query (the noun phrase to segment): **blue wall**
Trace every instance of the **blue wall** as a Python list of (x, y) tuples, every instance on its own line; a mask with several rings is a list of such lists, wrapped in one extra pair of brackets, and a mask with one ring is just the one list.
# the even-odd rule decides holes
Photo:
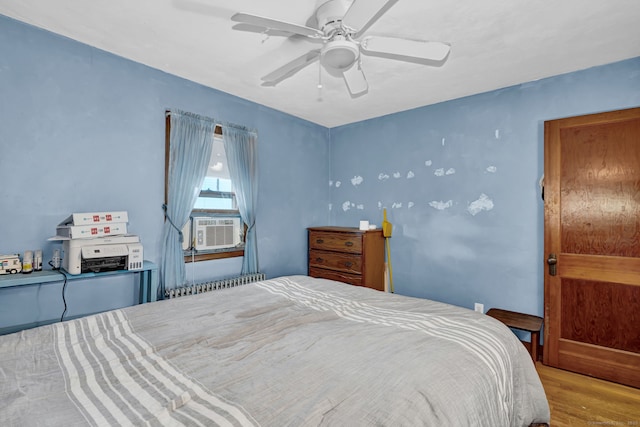
[(640, 57), (630, 60), (429, 106), (331, 129), (332, 206), (331, 217), (335, 225), (358, 226), (360, 218), (380, 225), (384, 207), (393, 226), (393, 236), (390, 241), (394, 283), (397, 293), (425, 297), (471, 308), (480, 301), (486, 308), (500, 307), (539, 315), (543, 314), (543, 204), (538, 183), (543, 173), (544, 121), (563, 117), (640, 106)]
[[(72, 212), (127, 210), (129, 214), (129, 231), (141, 237), (146, 259), (160, 263), (164, 189), (164, 110), (176, 108), (256, 128), (259, 134), (259, 215), (257, 226), (260, 267), (269, 277), (306, 273), (306, 227), (328, 222), (329, 189), (325, 185), (329, 172), (329, 130), (251, 102), (170, 75), (4, 17), (0, 17), (0, 253), (22, 253), (26, 250), (43, 249), (45, 263), (51, 259), (53, 248), (60, 245), (46, 240), (54, 235), (56, 225)], [(0, 328), (58, 318), (62, 312), (61, 283), (0, 290)], [(69, 282), (66, 292), (70, 316), (130, 305), (136, 300), (132, 276), (124, 278)], [(186, 272), (196, 280), (234, 275), (240, 273), (241, 259), (236, 258), (189, 265)]]

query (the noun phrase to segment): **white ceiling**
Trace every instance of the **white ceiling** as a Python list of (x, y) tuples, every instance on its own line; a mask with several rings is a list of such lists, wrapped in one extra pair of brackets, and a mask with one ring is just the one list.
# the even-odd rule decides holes
[(450, 43), (452, 47), (448, 60), (442, 66), (436, 67), (372, 56), (362, 56), (362, 67), (369, 84), (368, 94), (354, 98), (350, 96), (342, 79), (322, 72), (323, 89), (318, 90), (319, 67), (317, 61), (274, 87), (261, 86), (261, 77), (320, 44), (299, 36), (286, 36), (233, 29), (232, 15), (239, 11), (309, 26), (318, 0), (0, 0), (0, 13), (152, 67), (273, 108), (327, 127), (332, 127), (599, 65), (640, 56), (640, 0), (399, 0), (366, 31), (367, 35), (391, 35)]

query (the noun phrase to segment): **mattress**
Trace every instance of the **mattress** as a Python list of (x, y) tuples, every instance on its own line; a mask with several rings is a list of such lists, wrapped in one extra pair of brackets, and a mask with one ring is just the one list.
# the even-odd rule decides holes
[(125, 308), (0, 337), (0, 424), (4, 426), (71, 425), (156, 425), (301, 426), (342, 425), (527, 426), (533, 423), (549, 423), (549, 406), (529, 353), (508, 328), (490, 317), (466, 309), (424, 299), (412, 298), (305, 276), (288, 276), (202, 294)]

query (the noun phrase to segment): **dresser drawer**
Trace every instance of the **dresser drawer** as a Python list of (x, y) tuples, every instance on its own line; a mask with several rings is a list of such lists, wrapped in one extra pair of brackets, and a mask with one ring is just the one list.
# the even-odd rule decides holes
[(352, 285), (363, 286), (362, 280), (362, 276), (338, 271), (323, 269), (309, 266), (309, 276), (317, 278), (322, 278), (330, 280), (334, 280)]
[(362, 253), (362, 236), (358, 234), (342, 233), (319, 231), (310, 230), (309, 233), (309, 249), (313, 249), (344, 252), (358, 254)]
[(360, 274), (362, 269), (362, 258), (358, 255), (351, 254), (316, 250), (309, 250), (309, 266), (317, 267), (348, 272), (356, 274)]

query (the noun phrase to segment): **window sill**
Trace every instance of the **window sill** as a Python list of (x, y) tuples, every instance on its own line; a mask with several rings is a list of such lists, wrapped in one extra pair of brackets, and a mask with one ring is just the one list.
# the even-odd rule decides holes
[(184, 258), (185, 263), (196, 262), (211, 260), (229, 258), (236, 257), (240, 257), (244, 256), (244, 248), (241, 249), (228, 251), (206, 253), (202, 253), (193, 255), (185, 255)]

